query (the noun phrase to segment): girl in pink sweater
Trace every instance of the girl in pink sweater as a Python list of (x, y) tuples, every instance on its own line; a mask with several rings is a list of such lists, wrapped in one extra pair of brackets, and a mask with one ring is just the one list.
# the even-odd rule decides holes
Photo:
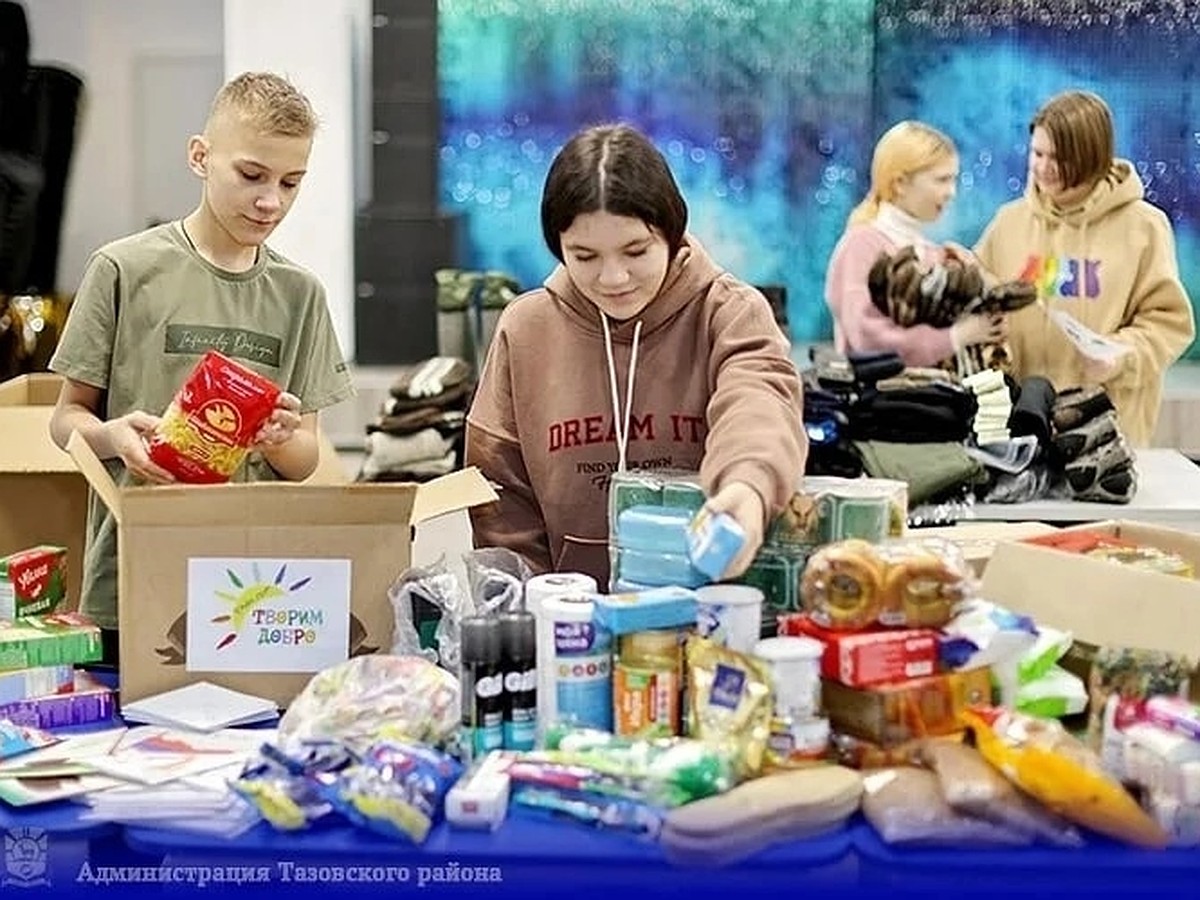
[(1004, 316), (979, 314), (965, 316), (949, 328), (937, 328), (923, 323), (903, 328), (873, 305), (868, 288), (868, 272), (881, 254), (893, 254), (907, 245), (915, 247), (924, 265), (932, 266), (952, 253), (968, 259), (968, 251), (951, 243), (941, 248), (924, 236), (923, 228), (938, 219), (955, 194), (959, 167), (957, 149), (947, 136), (922, 122), (904, 121), (893, 126), (879, 140), (873, 153), (870, 191), (849, 217), (846, 230), (835, 248), (828, 267), (825, 296), (834, 318), (834, 343), (839, 353), (895, 351), (908, 366), (933, 366), (956, 355), (961, 349), (975, 344), (999, 342), (1005, 338), (1007, 327)]

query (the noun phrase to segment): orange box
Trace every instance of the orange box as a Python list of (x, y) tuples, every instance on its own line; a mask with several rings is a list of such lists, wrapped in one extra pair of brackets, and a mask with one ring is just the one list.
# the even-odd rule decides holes
[(632, 665), (618, 661), (614, 666), (613, 697), (615, 734), (622, 736), (672, 736), (680, 733), (680, 681), (678, 670), (666, 666)]

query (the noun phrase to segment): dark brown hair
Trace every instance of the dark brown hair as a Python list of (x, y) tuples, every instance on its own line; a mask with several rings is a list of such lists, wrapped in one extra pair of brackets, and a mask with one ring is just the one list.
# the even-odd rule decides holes
[(561, 150), (552, 163), (545, 182), (541, 207), (541, 222), (545, 241), (552, 254), (562, 262), (561, 234), (570, 227), (578, 215), (598, 211), (639, 219), (663, 234), (673, 259), (681, 245), (687, 224), (687, 206), (663, 155), (643, 134), (626, 125), (604, 125), (588, 128), (575, 134)]
[(1030, 134), (1037, 126), (1045, 129), (1053, 143), (1059, 175), (1064, 187), (1068, 189), (1096, 182), (1107, 174), (1112, 165), (1114, 156), (1114, 132), (1111, 112), (1104, 100), (1094, 93), (1082, 91), (1068, 91), (1054, 96), (1039, 109), (1030, 124)]

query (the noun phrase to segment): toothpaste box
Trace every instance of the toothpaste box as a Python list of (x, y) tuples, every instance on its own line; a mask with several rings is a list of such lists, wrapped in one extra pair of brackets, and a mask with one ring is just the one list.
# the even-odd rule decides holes
[(54, 546), (39, 546), (0, 558), (0, 620), (7, 621), (54, 612), (66, 597), (66, 549)]

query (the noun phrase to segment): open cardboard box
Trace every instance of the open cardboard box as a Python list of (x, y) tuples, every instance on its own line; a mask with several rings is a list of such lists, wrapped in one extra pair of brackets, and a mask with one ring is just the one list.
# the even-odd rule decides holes
[(997, 545), (1003, 542), (1020, 540), (1052, 533), (1059, 530), (1050, 525), (1038, 522), (977, 522), (963, 521), (951, 526), (911, 529), (908, 534), (913, 538), (935, 537), (956, 545), (977, 578), (982, 575), (993, 555)]
[[(49, 422), (61, 388), (62, 377), (53, 373), (33, 373), (0, 382), (0, 483), (0, 557), (42, 544), (61, 546), (67, 549), (67, 608), (76, 608), (82, 583), (82, 564), (85, 552), (88, 487), (72, 458), (53, 443), (49, 433)], [(319, 462), (306, 484), (342, 484), (349, 480), (335, 449), (324, 433), (318, 430)]]
[(67, 549), (67, 605), (73, 607), (78, 603), (84, 550), (88, 488), (72, 459), (52, 442), (49, 433), (49, 421), (59, 393), (61, 378), (48, 372), (17, 376), (0, 384), (0, 557), (42, 544), (62, 546)]
[[(982, 596), (1014, 611), (1032, 616), (1037, 623), (1071, 632), (1076, 640), (1100, 647), (1129, 647), (1183, 654), (1194, 664), (1200, 656), (1200, 580), (1155, 572), (1022, 541), (998, 543), (982, 578)], [(1106, 521), (1076, 526), (1060, 531), (1099, 531), (1118, 538), (1176, 553), (1200, 570), (1200, 535), (1128, 521)]]
[[(288, 705), (316, 671), (355, 655), (391, 649), (394, 617), (387, 589), (410, 564), (429, 564), (442, 554), (465, 553), (471, 548), (467, 508), (496, 500), (496, 493), (475, 468), (457, 472), (425, 484), (310, 484), (270, 483), (205, 486), (117, 486), (86, 442), (76, 432), (68, 449), (89, 484), (117, 519), (119, 548), (118, 575), (121, 698), (125, 703), (203, 679)], [(427, 528), (436, 539), (421, 539)], [(414, 538), (422, 555), (414, 557)]]

